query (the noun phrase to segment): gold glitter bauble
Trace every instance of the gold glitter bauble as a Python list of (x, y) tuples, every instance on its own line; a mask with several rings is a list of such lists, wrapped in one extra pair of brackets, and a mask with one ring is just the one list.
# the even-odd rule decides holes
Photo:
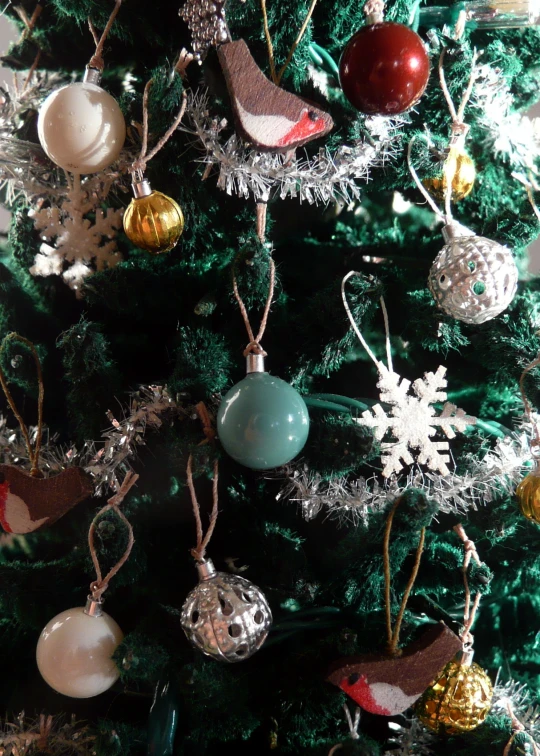
[(516, 494), (522, 514), (527, 518), (540, 524), (540, 471), (535, 471), (528, 474), (517, 487)]
[(475, 166), (473, 160), (464, 152), (457, 148), (450, 148), (442, 169), (442, 176), (424, 180), (423, 184), (430, 193), (439, 200), (443, 200), (446, 192), (448, 179), (451, 178), (452, 188), (452, 201), (458, 201), (468, 196), (472, 190), (474, 185), (476, 174)]
[(168, 252), (176, 245), (183, 231), (184, 225), (184, 218), (180, 206), (172, 199), (160, 192), (153, 191), (146, 196), (133, 199), (124, 214), (123, 221), (124, 230), (130, 241), (138, 247), (154, 254)]
[(490, 710), (492, 697), (492, 685), (488, 676), (481, 667), (474, 663), (467, 664), (452, 660), (446, 666), (441, 674), (424, 693), (416, 705), (415, 712), (422, 723), (430, 729), (440, 734), (444, 733), (452, 735), (473, 730), (483, 722)]

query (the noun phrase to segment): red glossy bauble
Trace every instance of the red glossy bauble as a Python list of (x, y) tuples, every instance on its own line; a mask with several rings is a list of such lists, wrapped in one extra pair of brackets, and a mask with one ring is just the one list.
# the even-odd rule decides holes
[(429, 58), (422, 39), (412, 29), (400, 24), (389, 22), (382, 22), (365, 26), (354, 35), (346, 46), (340, 62), (340, 80), (344, 94), (355, 108), (364, 113), (372, 115), (392, 115), (401, 113), (412, 107), (421, 97), (426, 87), (429, 76)]

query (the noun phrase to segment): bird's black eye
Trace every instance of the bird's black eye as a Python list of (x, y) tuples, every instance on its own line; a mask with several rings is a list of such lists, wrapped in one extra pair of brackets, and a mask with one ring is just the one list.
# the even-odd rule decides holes
[(354, 673), (350, 675), (348, 679), (348, 683), (351, 687), (353, 685), (359, 680), (360, 676), (358, 673)]
[(316, 112), (311, 110), (308, 111), (308, 116), (310, 120), (316, 122), (318, 117)]

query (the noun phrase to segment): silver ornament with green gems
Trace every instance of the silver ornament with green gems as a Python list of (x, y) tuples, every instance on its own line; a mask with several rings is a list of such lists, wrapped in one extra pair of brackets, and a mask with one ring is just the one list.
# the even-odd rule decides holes
[(518, 272), (512, 252), (507, 247), (486, 238), (477, 236), (469, 229), (454, 221), (444, 226), (442, 231), (446, 244), (436, 258), (430, 270), (428, 283), (430, 290), (438, 305), (446, 314), (458, 320), (475, 325), (483, 323), (499, 315), (509, 306), (517, 290)]
[(217, 660), (232, 663), (241, 661), (250, 657), (263, 645), (272, 623), (272, 614), (266, 598), (259, 588), (246, 579), (237, 575), (216, 571), (211, 559), (197, 563), (199, 583), (189, 594), (182, 608), (181, 617), (181, 625), (190, 643), (207, 655)]

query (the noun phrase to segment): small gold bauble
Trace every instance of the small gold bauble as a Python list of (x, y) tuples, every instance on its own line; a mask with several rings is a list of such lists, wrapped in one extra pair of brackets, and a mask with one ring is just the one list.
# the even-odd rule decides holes
[(444, 199), (448, 184), (448, 180), (451, 179), (452, 189), (452, 201), (458, 201), (463, 199), (469, 195), (473, 188), (476, 175), (476, 170), (473, 160), (463, 151), (458, 148), (450, 148), (442, 169), (442, 173), (441, 177), (430, 178), (423, 181), (425, 187), (433, 196), (440, 200)]
[(540, 524), (540, 471), (536, 470), (527, 475), (516, 488), (516, 494), (522, 514), (527, 518)]
[(184, 218), (180, 206), (172, 199), (157, 191), (153, 191), (146, 196), (133, 199), (124, 214), (123, 221), (124, 230), (127, 236), (136, 246), (153, 254), (158, 254), (170, 251), (177, 243), (183, 231), (184, 225)]
[(491, 707), (492, 685), (488, 676), (481, 667), (474, 663), (467, 664), (456, 661), (450, 661), (436, 680), (424, 693), (416, 705), (415, 712), (422, 723), (430, 729), (440, 734), (458, 734), (476, 729), (485, 719)]

